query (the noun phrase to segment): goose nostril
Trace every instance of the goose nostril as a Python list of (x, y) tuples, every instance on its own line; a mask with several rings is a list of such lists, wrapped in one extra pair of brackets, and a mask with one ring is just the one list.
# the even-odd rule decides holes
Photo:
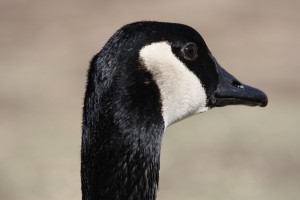
[(237, 88), (244, 89), (244, 87), (239, 81), (233, 80), (232, 83), (233, 86)]

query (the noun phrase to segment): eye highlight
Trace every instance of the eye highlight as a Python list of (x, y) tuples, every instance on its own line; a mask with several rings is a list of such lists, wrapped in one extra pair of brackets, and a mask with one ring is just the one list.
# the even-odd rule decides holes
[(182, 53), (184, 58), (187, 60), (191, 61), (195, 60), (198, 56), (198, 51), (197, 47), (195, 43), (187, 43), (186, 46), (185, 44), (181, 50)]

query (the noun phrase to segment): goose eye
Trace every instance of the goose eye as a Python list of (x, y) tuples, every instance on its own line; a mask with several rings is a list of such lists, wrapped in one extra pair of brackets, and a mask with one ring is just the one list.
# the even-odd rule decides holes
[(197, 51), (197, 47), (195, 43), (189, 43), (185, 45), (182, 49), (183, 56), (186, 60), (190, 60), (191, 61), (196, 59), (198, 55)]

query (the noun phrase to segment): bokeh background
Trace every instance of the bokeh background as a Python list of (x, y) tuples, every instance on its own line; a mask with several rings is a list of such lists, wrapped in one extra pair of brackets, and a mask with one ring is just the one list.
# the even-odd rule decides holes
[(99, 51), (111, 35), (124, 24), (140, 20), (154, 20), (184, 23), (198, 30), (221, 65), (243, 82), (258, 87), (269, 95), (269, 105), (265, 108), (237, 106), (214, 109), (171, 126), (164, 136), (161, 159), (160, 184), (158, 199), (163, 200), (219, 200), (253, 200), (296, 200), (300, 199), (300, 67), (300, 0), (212, 0), (198, 1), (194, 0), (178, 1), (164, 0), (144, 1), (140, 0), (116, 1), (74, 1), (0, 0), (0, 200), (58, 200), (81, 199), (80, 184), (80, 158), (81, 112), (88, 64), (92, 56)]

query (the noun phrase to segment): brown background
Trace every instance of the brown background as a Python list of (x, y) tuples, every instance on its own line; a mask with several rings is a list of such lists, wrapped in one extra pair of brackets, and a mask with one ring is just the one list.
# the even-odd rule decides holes
[(300, 49), (300, 0), (239, 0), (173, 1), (169, 0), (155, 1), (70, 1), (0, 0), (0, 196), (0, 200), (36, 200), (81, 199), (79, 174), (80, 160), (81, 112), (87, 67), (91, 56), (98, 52), (111, 35), (124, 24), (139, 20), (154, 20), (184, 23), (194, 27), (202, 34), (219, 63), (243, 82), (260, 88), (268, 94), (270, 102), (266, 109), (239, 106), (214, 109), (210, 112), (193, 117), (170, 127), (164, 138), (161, 160), (159, 199), (164, 200), (212, 200), (248, 200), (280, 200), (284, 199), (295, 200), (300, 198), (300, 81), (299, 77)]

